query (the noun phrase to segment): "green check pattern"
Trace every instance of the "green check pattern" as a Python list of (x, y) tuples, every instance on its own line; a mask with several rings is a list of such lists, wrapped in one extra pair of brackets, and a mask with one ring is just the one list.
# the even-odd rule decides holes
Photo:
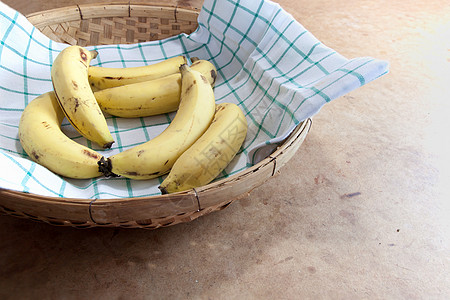
[[(128, 45), (107, 45), (91, 47), (99, 52), (98, 57), (90, 64), (107, 67), (129, 67), (147, 65), (175, 56), (197, 57), (211, 61), (217, 67), (218, 77), (215, 88), (216, 102), (233, 102), (239, 105), (245, 113), (249, 125), (247, 138), (241, 150), (232, 163), (217, 179), (221, 179), (239, 172), (265, 158), (300, 122), (317, 114), (323, 105), (387, 73), (389, 68), (387, 62), (368, 57), (348, 59), (324, 45), (275, 2), (261, 0), (206, 0), (199, 16), (199, 25), (196, 31), (190, 35), (181, 34), (164, 40)], [(24, 16), (0, 2), (0, 166), (3, 171), (0, 176), (0, 188), (10, 189), (51, 196), (95, 199), (100, 198), (141, 197), (159, 194), (158, 186), (163, 178), (144, 181), (136, 181), (123, 178), (100, 178), (89, 180), (75, 180), (62, 178), (31, 161), (23, 150), (18, 139), (18, 126), (21, 113), (27, 104), (39, 95), (52, 89), (50, 72), (53, 60), (66, 45), (54, 42), (43, 35), (27, 21)], [(152, 139), (164, 130), (175, 116), (171, 113), (148, 118), (122, 119), (107, 115), (107, 122), (116, 142), (110, 150), (99, 149), (76, 132), (66, 120), (61, 128), (72, 139), (109, 156)]]

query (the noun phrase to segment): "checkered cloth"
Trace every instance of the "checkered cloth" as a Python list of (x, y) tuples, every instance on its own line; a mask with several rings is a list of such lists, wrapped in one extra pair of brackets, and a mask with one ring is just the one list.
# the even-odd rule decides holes
[[(260, 0), (206, 0), (198, 17), (199, 27), (191, 36), (183, 34), (163, 40), (129, 45), (112, 45), (89, 47), (98, 51), (100, 55), (90, 64), (107, 67), (130, 67), (151, 64), (175, 56), (197, 57), (211, 61), (217, 67), (218, 75), (215, 92), (217, 102), (233, 102), (239, 105), (245, 113), (248, 123), (248, 135), (240, 152), (226, 170), (218, 178), (223, 178), (241, 171), (261, 160), (301, 122), (317, 113), (323, 105), (387, 73), (388, 66), (386, 62), (367, 57), (352, 59), (345, 58), (319, 41), (276, 3)], [(50, 72), (53, 60), (66, 45), (50, 40), (29, 23), (25, 17), (0, 2), (0, 164), (1, 168), (0, 187), (49, 196), (84, 198), (88, 199), (149, 196), (159, 194), (157, 187), (163, 178), (144, 181), (137, 181), (124, 178), (98, 178), (90, 180), (77, 180), (62, 178), (30, 160), (22, 148), (18, 139), (18, 125), (21, 114), (26, 105), (36, 97), (52, 89)], [(144, 142), (158, 135), (170, 122), (176, 114), (172, 113), (153, 117), (130, 119), (123, 119), (107, 115), (107, 122), (116, 142), (111, 150), (102, 150), (79, 135), (66, 120), (61, 127), (70, 138), (109, 156)]]

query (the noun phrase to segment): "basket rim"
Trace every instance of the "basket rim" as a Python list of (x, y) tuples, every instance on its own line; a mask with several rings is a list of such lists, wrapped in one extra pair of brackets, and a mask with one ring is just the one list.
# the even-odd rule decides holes
[[(177, 5), (164, 5), (152, 3), (135, 3), (131, 2), (111, 2), (113, 3), (102, 2), (86, 4), (79, 4), (35, 12), (26, 15), (25, 17), (36, 27), (46, 26), (54, 24), (56, 19), (60, 22), (67, 22), (102, 17), (139, 17), (144, 16), (139, 12), (148, 10), (167, 11), (173, 11), (174, 17), (176, 20), (180, 14), (181, 15), (185, 16), (190, 14), (195, 16), (195, 21), (200, 11), (198, 8), (194, 7), (181, 6)], [(99, 15), (95, 13), (101, 13)]]
[[(245, 194), (249, 194), (252, 190), (279, 173), (284, 164), (292, 157), (303, 142), (312, 125), (312, 119), (308, 118), (297, 126), (281, 145), (270, 155), (255, 165), (234, 175), (188, 191), (164, 195), (157, 195), (145, 197), (100, 199), (69, 198), (44, 196), (36, 194), (0, 188), (0, 213), (17, 217), (40, 221), (54, 225), (68, 226), (80, 228), (101, 227), (118, 227), (154, 229), (191, 221), (199, 217), (224, 208)], [(246, 182), (245, 190), (241, 186), (236, 189), (236, 183), (241, 180)], [(224, 197), (223, 193), (231, 191), (232, 195)]]
[[(112, 204), (124, 201), (137, 200), (152, 200), (158, 198), (164, 199), (178, 196), (193, 195), (198, 198), (198, 194), (224, 185), (229, 182), (239, 180), (249, 174), (256, 172), (262, 167), (275, 160), (285, 153), (299, 138), (301, 135), (305, 135), (309, 132), (312, 123), (312, 119), (308, 118), (295, 127), (292, 132), (277, 148), (274, 152), (256, 164), (231, 176), (215, 181), (204, 186), (185, 191), (170, 194), (136, 197), (108, 198), (72, 198), (51, 196), (47, 196), (2, 188), (0, 188), (0, 201), (5, 192), (9, 194), (15, 194), (19, 196), (24, 196), (39, 201), (65, 204), (70, 203), (84, 205), (93, 202), (106, 204), (110, 203)], [(199, 202), (199, 209), (203, 208), (202, 207)], [(277, 172), (274, 170), (272, 176)]]
[(286, 139), (272, 154), (253, 166), (231, 176), (188, 191), (170, 194), (144, 197), (100, 199), (69, 198), (44, 196), (35, 194), (0, 188), (0, 213), (17, 217), (40, 221), (54, 225), (68, 226), (81, 228), (92, 227), (118, 227), (154, 229), (191, 221), (199, 217), (222, 209), (259, 186), (271, 178), (280, 173), (280, 170), (295, 153), (306, 137), (312, 125), (312, 119), (308, 118), (295, 127), (293, 131)]

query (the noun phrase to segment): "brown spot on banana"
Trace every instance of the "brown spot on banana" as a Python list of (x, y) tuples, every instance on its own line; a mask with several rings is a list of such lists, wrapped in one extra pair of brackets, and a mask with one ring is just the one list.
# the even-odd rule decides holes
[(190, 89), (192, 88), (195, 83), (196, 85), (196, 81), (194, 80), (193, 84), (192, 84), (186, 88), (186, 89), (185, 93), (189, 93)]
[(124, 172), (124, 176), (127, 177), (127, 175), (130, 176), (156, 176), (160, 174), (160, 172), (159, 171), (147, 174), (137, 173), (139, 172), (130, 171), (132, 172)]
[(113, 80), (120, 80), (125, 79), (123, 76), (117, 77), (106, 76), (102, 78), (104, 82), (104, 79)]
[(80, 55), (81, 59), (85, 62), (87, 62), (88, 58), (87, 54), (82, 50), (84, 49), (80, 49)]
[(51, 128), (51, 125), (46, 122), (47, 121), (42, 121), (43, 126), (48, 129)]
[(38, 161), (38, 160), (40, 156), (41, 155), (37, 154), (35, 151), (31, 151), (33, 152), (31, 153), (32, 157), (34, 160)]
[[(209, 82), (203, 74), (200, 75), (200, 76), (203, 81), (207, 84), (209, 84)], [(195, 81), (194, 82), (195, 84)]]
[[(80, 53), (80, 58), (81, 58), (83, 62), (87, 63), (89, 59), (88, 55), (83, 48), (80, 47), (79, 49)], [(89, 51), (90, 55), (90, 58), (93, 59), (97, 57), (98, 53), (96, 50), (91, 50)]]
[(72, 80), (72, 85), (74, 89), (74, 90), (78, 90), (78, 85), (76, 81)]
[(79, 106), (80, 105), (79, 100), (78, 98), (74, 98), (75, 107), (74, 108), (74, 113), (78, 112), (77, 111), (77, 109)]
[(98, 154), (97, 156), (97, 154), (90, 151), (86, 149), (83, 149), (82, 153), (87, 156), (95, 159), (99, 159), (100, 158)]
[[(79, 129), (69, 116), (66, 111), (64, 107), (61, 102), (61, 100), (57, 93), (56, 92), (55, 90), (55, 95), (58, 103), (63, 112), (67, 119), (72, 125), (75, 129), (79, 131)], [(53, 86), (54, 88), (54, 85)]]
[(212, 85), (214, 85), (217, 77), (217, 74), (215, 70), (211, 70), (210, 75), (211, 73), (211, 77), (213, 80)]

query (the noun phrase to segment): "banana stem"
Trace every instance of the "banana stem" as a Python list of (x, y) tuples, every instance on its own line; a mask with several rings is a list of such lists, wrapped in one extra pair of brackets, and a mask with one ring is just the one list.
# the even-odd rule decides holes
[(99, 172), (103, 173), (105, 177), (109, 178), (112, 177), (120, 177), (120, 176), (112, 172), (112, 166), (111, 161), (108, 157), (106, 160), (103, 156), (97, 163), (99, 167), (98, 168)]
[(184, 64), (180, 65), (179, 69), (181, 73), (182, 74), (188, 71), (190, 68), (187, 64)]

